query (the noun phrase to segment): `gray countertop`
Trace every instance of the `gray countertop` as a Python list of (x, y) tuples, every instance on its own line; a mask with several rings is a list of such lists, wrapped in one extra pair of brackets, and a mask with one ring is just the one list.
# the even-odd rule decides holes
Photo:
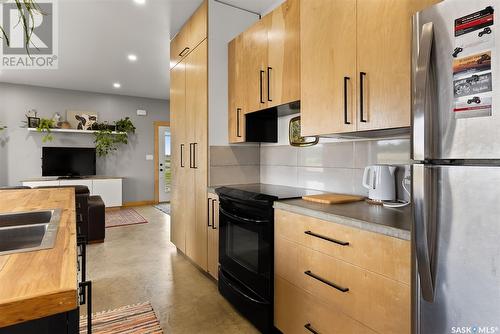
[(406, 240), (411, 240), (411, 211), (410, 206), (399, 208), (389, 208), (378, 205), (369, 204), (364, 201), (345, 204), (323, 204), (315, 203), (299, 199), (278, 201), (274, 203), (274, 208), (341, 224)]

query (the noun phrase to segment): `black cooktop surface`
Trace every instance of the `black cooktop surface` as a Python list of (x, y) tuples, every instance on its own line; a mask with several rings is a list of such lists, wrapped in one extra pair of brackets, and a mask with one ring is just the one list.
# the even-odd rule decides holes
[[(261, 184), (260, 183), (256, 184), (229, 185), (216, 189), (218, 193), (221, 191), (229, 194), (231, 191), (229, 190), (237, 190), (240, 195), (242, 191), (249, 194), (247, 195), (259, 195), (264, 196), (272, 200), (282, 200), (287, 199), (300, 198), (305, 195), (315, 194), (319, 194), (320, 192), (308, 189), (285, 186), (277, 185), (265, 184)], [(223, 188), (227, 189), (224, 191)]]

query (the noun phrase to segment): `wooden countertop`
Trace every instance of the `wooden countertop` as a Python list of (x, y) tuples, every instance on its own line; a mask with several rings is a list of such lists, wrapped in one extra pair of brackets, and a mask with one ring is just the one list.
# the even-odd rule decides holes
[(60, 189), (4, 190), (0, 190), (0, 213), (61, 208), (61, 219), (54, 248), (38, 251), (12, 254), (0, 256), (0, 328), (15, 324), (67, 311), (73, 310), (78, 307), (77, 296), (78, 285), (77, 280), (77, 264), (75, 206), (74, 189), (62, 188)]

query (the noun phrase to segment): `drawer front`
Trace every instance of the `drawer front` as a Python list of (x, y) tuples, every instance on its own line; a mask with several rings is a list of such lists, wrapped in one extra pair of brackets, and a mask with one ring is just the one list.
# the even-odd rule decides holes
[(410, 250), (411, 245), (409, 241), (403, 240), (342, 225), (280, 210), (275, 210), (275, 233), (304, 246), (321, 252), (404, 283), (410, 285)]
[(376, 331), (382, 333), (410, 333), (410, 290), (408, 285), (395, 281), (314, 250), (307, 248), (276, 235), (275, 242), (275, 273), (302, 289), (306, 290), (312, 295)]
[[(323, 334), (375, 334), (374, 331), (324, 303), (303, 290), (298, 288), (279, 276), (275, 276), (275, 315), (274, 322), (276, 327), (285, 334), (306, 333), (314, 333), (313, 331)], [(306, 329), (306, 326), (311, 329)]]

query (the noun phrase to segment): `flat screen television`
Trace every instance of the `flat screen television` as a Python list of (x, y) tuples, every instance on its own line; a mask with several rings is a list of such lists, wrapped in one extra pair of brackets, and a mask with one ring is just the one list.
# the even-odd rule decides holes
[(76, 177), (80, 177), (96, 175), (96, 152), (95, 148), (83, 148), (61, 147), (42, 147), (42, 176)]

